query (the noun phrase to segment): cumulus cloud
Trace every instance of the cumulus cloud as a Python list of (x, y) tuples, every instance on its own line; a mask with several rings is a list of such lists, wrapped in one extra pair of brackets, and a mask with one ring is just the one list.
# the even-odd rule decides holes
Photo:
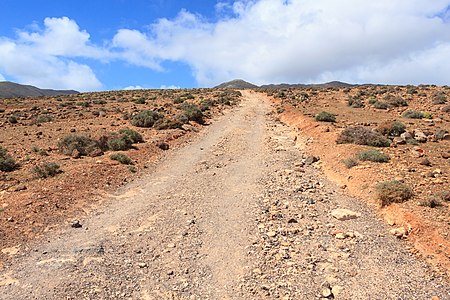
[(108, 56), (108, 51), (89, 44), (89, 33), (80, 30), (78, 26), (72, 19), (64, 18), (46, 18), (44, 22), (45, 29), (35, 28), (34, 32), (18, 31), (16, 39), (0, 38), (0, 70), (10, 77), (22, 83), (35, 85), (42, 88), (75, 89), (82, 91), (99, 89), (102, 85), (92, 70), (88, 65), (79, 63), (71, 58), (76, 57), (102, 59)]
[(128, 86), (122, 89), (125, 90), (138, 90), (145, 89), (145, 88), (139, 85), (135, 85), (137, 86)]
[[(450, 73), (442, 64), (450, 59), (450, 52), (442, 51), (450, 46), (450, 28), (447, 17), (450, 1), (440, 0), (424, 2), (419, 0), (403, 1), (382, 0), (373, 2), (364, 2), (356, 0), (261, 0), (257, 1), (221, 1), (215, 8), (224, 15), (216, 23), (209, 23), (200, 16), (183, 10), (173, 20), (161, 19), (153, 24), (148, 32), (133, 30), (121, 30), (114, 38), (114, 46), (125, 61), (157, 70), (165, 60), (185, 62), (190, 65), (197, 80), (201, 85), (210, 86), (236, 77), (243, 78), (259, 84), (273, 82), (316, 82), (325, 79), (345, 79), (352, 82), (409, 83), (432, 83), (445, 84)], [(435, 74), (438, 68), (440, 75), (447, 74), (444, 78)]]

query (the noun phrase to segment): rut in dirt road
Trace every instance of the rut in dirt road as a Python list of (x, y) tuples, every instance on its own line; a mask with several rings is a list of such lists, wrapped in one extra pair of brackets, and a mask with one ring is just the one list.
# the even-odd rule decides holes
[[(447, 281), (405, 250), (402, 243), (386, 234), (387, 229), (363, 203), (340, 193), (333, 184), (318, 176), (317, 165), (303, 153), (299, 143), (294, 141), (291, 129), (277, 122), (271, 114), (268, 100), (258, 93), (245, 91), (242, 103), (209, 126), (195, 142), (181, 149), (175, 150), (156, 165), (151, 173), (127, 186), (124, 191), (108, 200), (103, 207), (81, 220), (82, 228), (67, 228), (58, 232), (50, 232), (40, 240), (19, 248), (19, 253), (13, 256), (0, 276), (0, 299), (306, 299), (429, 299), (433, 296), (450, 299), (450, 289)], [(356, 211), (360, 216), (355, 219), (340, 222), (331, 216), (331, 210), (341, 207)]]

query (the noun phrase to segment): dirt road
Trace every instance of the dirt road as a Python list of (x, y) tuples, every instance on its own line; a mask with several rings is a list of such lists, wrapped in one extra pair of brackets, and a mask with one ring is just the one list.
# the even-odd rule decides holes
[[(432, 295), (444, 299), (450, 299), (450, 289), (448, 282), (408, 252), (404, 243), (387, 234), (388, 230), (363, 203), (341, 194), (334, 185), (321, 178), (312, 159), (305, 156), (298, 141), (294, 141), (292, 130), (274, 121), (269, 103), (262, 95), (245, 91), (242, 105), (215, 121), (192, 144), (170, 153), (143, 178), (132, 183), (119, 193), (109, 197), (101, 208), (80, 221), (82, 228), (72, 228), (69, 223), (63, 231), (49, 233), (41, 240), (9, 250), (11, 258), (0, 277), (0, 299), (313, 299), (431, 299)], [(337, 208), (347, 208), (357, 213), (356, 219), (338, 221), (330, 212)]]

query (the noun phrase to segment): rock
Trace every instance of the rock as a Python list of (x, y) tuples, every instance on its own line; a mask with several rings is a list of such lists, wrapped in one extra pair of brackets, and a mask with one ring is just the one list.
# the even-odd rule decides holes
[(352, 210), (338, 208), (332, 211), (331, 214), (333, 217), (341, 221), (349, 220), (351, 219), (355, 219), (361, 216), (361, 215), (362, 214), (351, 211)]
[(22, 191), (27, 190), (27, 186), (23, 184), (20, 184), (14, 188), (14, 191), (19, 192), (17, 191)]
[(81, 221), (75, 220), (71, 223), (71, 227), (74, 228), (82, 228), (82, 224), (79, 222)]
[(401, 134), (400, 137), (401, 138), (406, 141), (406, 140), (414, 138), (413, 137), (413, 135), (408, 132), (405, 132)]
[(400, 228), (395, 228), (391, 230), (390, 229), (390, 234), (391, 234), (399, 238), (407, 237), (408, 233), (407, 229), (403, 227), (398, 227)]
[(138, 264), (139, 269), (140, 268), (144, 268), (148, 267), (147, 263), (141, 262), (139, 263)]
[(97, 157), (103, 155), (104, 153), (101, 149), (97, 148), (98, 149), (95, 149), (89, 153), (89, 156), (92, 157)]
[(443, 138), (442, 139), (442, 140), (446, 140), (449, 141), (450, 139), (450, 134), (444, 134)]
[(326, 298), (330, 297), (332, 294), (332, 293), (330, 289), (331, 288), (325, 287), (322, 290), (322, 296)]
[(163, 150), (169, 150), (170, 146), (168, 143), (162, 142), (157, 145), (158, 147), (159, 148)]
[(80, 152), (76, 149), (74, 149), (71, 154), (71, 157), (75, 159), (77, 159), (81, 157), (81, 156)]
[(427, 159), (429, 158), (424, 158), (418, 163), (421, 165), (427, 166), (431, 166), (431, 162)]
[(320, 157), (314, 156), (308, 156), (305, 161), (306, 166), (307, 165), (310, 165), (314, 163), (319, 161), (320, 159)]
[(336, 297), (342, 292), (343, 288), (344, 287), (338, 286), (333, 286), (331, 291), (332, 291), (333, 296)]
[(418, 129), (414, 130), (414, 139), (418, 141), (419, 142), (423, 143), (427, 142), (427, 137), (424, 132)]
[(338, 233), (334, 236), (338, 239), (345, 239), (347, 236), (347, 234), (345, 233), (340, 232), (342, 233)]
[(396, 144), (399, 145), (406, 144), (406, 140), (400, 137), (394, 137), (393, 141), (395, 145)]
[(269, 231), (268, 233), (267, 231), (267, 236), (270, 237), (274, 237), (278, 234), (274, 231)]

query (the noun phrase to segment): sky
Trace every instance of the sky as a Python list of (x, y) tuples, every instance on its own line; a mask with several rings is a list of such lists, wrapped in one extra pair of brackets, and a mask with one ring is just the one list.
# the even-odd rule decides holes
[(230, 80), (240, 78), (258, 85), (273, 83), (319, 83), (337, 80), (351, 83), (418, 84), (450, 85), (450, 0), (381, 0), (375, 1), (353, 0), (113, 0), (106, 1), (91, 0), (0, 0), (0, 79), (52, 89), (74, 89), (80, 91), (94, 91), (141, 88), (182, 88), (211, 87)]

